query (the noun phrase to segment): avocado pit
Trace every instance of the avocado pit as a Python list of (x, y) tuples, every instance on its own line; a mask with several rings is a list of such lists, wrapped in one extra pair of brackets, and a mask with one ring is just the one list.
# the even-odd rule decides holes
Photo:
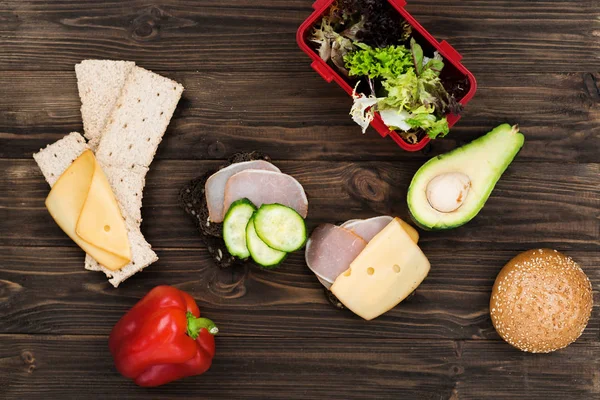
[(445, 213), (450, 213), (461, 207), (467, 196), (471, 186), (471, 180), (466, 174), (458, 172), (451, 172), (438, 175), (430, 180), (426, 188), (426, 196), (431, 207), (440, 212)]

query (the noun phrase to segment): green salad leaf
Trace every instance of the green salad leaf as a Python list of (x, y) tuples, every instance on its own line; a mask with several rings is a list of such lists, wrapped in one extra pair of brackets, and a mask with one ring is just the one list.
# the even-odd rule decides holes
[[(405, 131), (416, 129), (423, 129), (430, 138), (445, 136), (449, 130), (445, 115), (454, 101), (442, 85), (439, 76), (444, 66), (441, 56), (436, 52), (433, 58), (425, 57), (421, 47), (411, 38), (410, 49), (403, 46), (392, 45), (382, 48), (373, 48), (363, 43), (354, 43), (356, 50), (348, 52), (343, 58), (345, 67), (350, 76), (366, 77), (371, 85), (373, 80), (378, 83), (382, 92), (369, 97), (371, 103), (377, 100), (370, 112), (379, 111), (384, 122), (392, 129), (399, 129)], [(353, 119), (360, 109), (361, 115), (365, 116), (365, 97), (353, 96), (360, 105), (353, 106)], [(361, 120), (364, 133), (366, 119)]]
[(345, 66), (351, 76), (367, 76), (370, 78), (376, 78), (391, 79), (403, 73), (413, 65), (410, 53), (405, 47), (393, 45), (385, 48), (374, 48), (362, 43), (354, 43), (359, 50), (347, 54), (344, 58)]

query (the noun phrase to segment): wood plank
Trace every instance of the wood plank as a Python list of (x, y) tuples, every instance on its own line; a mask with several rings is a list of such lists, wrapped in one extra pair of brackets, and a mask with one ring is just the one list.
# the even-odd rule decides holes
[[(111, 328), (128, 309), (156, 285), (167, 284), (178, 287), (192, 294), (205, 314), (219, 323), (222, 336), (321, 337), (337, 338), (342, 337), (478, 339), (499, 339), (489, 319), (489, 298), (496, 275), (509, 260), (526, 246), (516, 251), (477, 246), (463, 246), (454, 250), (449, 248), (435, 249), (424, 243), (421, 247), (432, 263), (432, 271), (413, 296), (389, 312), (366, 325), (364, 321), (350, 312), (337, 310), (326, 299), (324, 289), (306, 266), (302, 253), (293, 254), (278, 270), (264, 271), (251, 265), (223, 271), (214, 266), (207, 251), (202, 247), (195, 249), (157, 249), (160, 260), (116, 289), (109, 284), (102, 273), (85, 271), (83, 267), (83, 253), (77, 248), (0, 247), (0, 333), (71, 334), (109, 334)], [(584, 269), (596, 288), (600, 284), (600, 252), (572, 250), (568, 252)], [(595, 292), (596, 303), (591, 320), (581, 339), (597, 341), (600, 333), (600, 296)]]
[[(295, 44), (296, 27), (311, 13), (312, 0), (138, 0), (4, 0), (0, 2), (0, 266), (0, 399), (106, 398), (298, 399), (302, 398), (379, 399), (600, 399), (600, 150), (600, 4), (598, 0), (470, 0), (408, 0), (407, 8), (437, 39), (451, 42), (478, 80), (478, 90), (452, 134), (417, 153), (407, 153), (371, 130), (363, 136), (347, 115), (352, 101), (338, 86), (325, 83), (309, 66), (310, 60)], [(271, 155), (276, 164), (302, 182), (310, 198), (309, 230), (319, 224), (390, 213), (408, 219), (405, 196), (411, 178), (424, 161), (476, 138), (501, 122), (518, 123), (526, 136), (526, 145), (497, 186), (483, 211), (467, 226), (446, 232), (422, 232), (420, 245), (432, 263), (432, 271), (412, 297), (369, 324), (351, 313), (333, 307), (299, 251), (274, 272), (249, 265), (226, 270), (216, 269), (193, 224), (176, 203), (180, 186), (238, 151), (261, 150)], [(102, 273), (83, 270), (83, 253), (57, 227), (42, 204), (49, 190), (30, 154), (82, 126), (73, 65), (85, 58), (129, 59), (183, 83), (186, 90), (148, 176), (141, 227), (161, 259), (114, 290)], [(588, 326), (578, 342), (552, 355), (531, 355), (515, 350), (500, 339), (489, 318), (489, 298), (496, 273), (518, 252), (537, 247), (557, 248), (577, 260), (593, 284), (595, 305)], [(138, 388), (116, 372), (106, 346), (109, 332), (118, 319), (150, 289), (161, 284), (171, 284), (193, 294), (205, 315), (214, 319), (221, 329), (214, 366), (207, 374), (153, 390)]]
[[(152, 69), (167, 70), (226, 70), (238, 72), (261, 71), (298, 72), (308, 70), (308, 59), (297, 47), (295, 41), (296, 29), (311, 12), (312, 0), (268, 0), (257, 5), (254, 1), (229, 2), (174, 0), (166, 0), (157, 6), (140, 0), (122, 1), (107, 1), (97, 4), (79, 0), (48, 3), (34, 0), (9, 0), (3, 2), (0, 11), (2, 22), (0, 41), (0, 70), (71, 70), (73, 64), (85, 58), (133, 59)], [(492, 67), (499, 70), (517, 72), (589, 72), (597, 70), (600, 45), (597, 39), (597, 18), (600, 12), (596, 0), (545, 1), (533, 3), (511, 0), (493, 2), (479, 1), (466, 3), (444, 0), (410, 1), (407, 9), (439, 40), (446, 39), (464, 55), (466, 65), (478, 73)]]
[[(452, 248), (457, 245), (488, 246), (511, 249), (533, 246), (545, 246), (563, 249), (598, 250), (600, 243), (600, 221), (596, 216), (600, 200), (600, 164), (560, 164), (515, 162), (508, 170), (498, 184), (486, 206), (472, 222), (460, 228), (445, 232), (423, 232), (422, 243), (440, 248)], [(413, 161), (400, 163), (384, 162), (319, 162), (287, 161), (276, 163), (283, 171), (292, 175), (304, 186), (310, 200), (308, 225), (312, 229), (317, 223), (342, 221), (382, 214), (392, 214), (408, 219), (405, 197), (409, 183), (421, 163)], [(0, 177), (0, 218), (4, 223), (5, 229), (0, 230), (0, 243), (5, 246), (68, 246), (73, 245), (54, 223), (43, 204), (49, 190), (35, 163), (31, 160), (0, 160), (0, 170), (5, 172)], [(177, 205), (178, 190), (189, 180), (221, 164), (217, 161), (182, 161), (162, 160), (154, 163), (148, 176), (142, 212), (144, 220), (142, 229), (150, 243), (157, 247), (197, 247), (201, 244), (191, 220)]]
[(359, 340), (347, 338), (328, 341), (321, 338), (313, 339), (217, 338), (217, 355), (210, 370), (203, 376), (187, 378), (176, 383), (153, 389), (138, 388), (115, 371), (104, 336), (9, 336), (0, 337), (7, 345), (0, 348), (0, 381), (8, 399), (78, 398), (82, 392), (92, 393), (99, 398), (109, 398), (118, 393), (130, 399), (155, 398), (168, 399), (198, 397), (234, 399), (270, 398), (274, 399), (319, 398), (362, 399), (366, 398), (389, 399), (407, 398), (430, 399), (501, 399), (596, 398), (600, 392), (598, 377), (600, 347), (598, 343), (577, 343), (562, 351), (549, 355), (530, 355), (513, 350), (501, 342), (430, 340)]
[[(293, 80), (288, 73), (258, 73), (241, 76), (229, 73), (166, 72), (168, 76), (181, 82), (187, 89), (157, 155), (158, 159), (219, 159), (244, 150), (259, 149), (278, 159), (345, 160), (386, 160), (425, 159), (478, 137), (502, 122), (518, 123), (527, 136), (527, 142), (518, 159), (569, 162), (600, 162), (600, 96), (594, 89), (596, 81), (600, 82), (600, 74), (509, 74), (483, 73), (478, 76), (480, 86), (475, 98), (467, 107), (462, 119), (446, 139), (436, 141), (424, 152), (413, 153), (402, 151), (388, 138), (382, 138), (371, 129), (364, 136), (348, 115), (352, 100), (338, 86), (325, 84), (314, 72), (299, 72)], [(0, 86), (12, 95), (0, 97), (0, 109), (5, 110), (0, 116), (0, 158), (29, 158), (32, 153), (72, 131), (82, 131), (79, 101), (74, 72), (26, 72), (20, 71), (0, 74)]]

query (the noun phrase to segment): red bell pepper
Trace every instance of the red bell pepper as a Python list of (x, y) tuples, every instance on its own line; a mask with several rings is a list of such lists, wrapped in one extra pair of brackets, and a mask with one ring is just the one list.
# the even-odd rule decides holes
[(111, 332), (109, 340), (109, 347), (117, 369), (123, 376), (133, 379), (137, 385), (149, 387), (158, 386), (184, 377), (201, 374), (208, 370), (215, 353), (214, 335), (219, 331), (214, 323), (206, 318), (200, 318), (200, 311), (194, 300), (189, 294), (170, 286), (157, 286), (144, 297), (126, 314), (120, 319)]

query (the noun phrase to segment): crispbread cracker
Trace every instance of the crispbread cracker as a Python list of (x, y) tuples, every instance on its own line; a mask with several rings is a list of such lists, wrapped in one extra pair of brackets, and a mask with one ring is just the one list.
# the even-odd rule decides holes
[(109, 282), (115, 287), (128, 278), (159, 259), (143, 236), (140, 231), (139, 226), (136, 221), (130, 218), (125, 218), (125, 222), (132, 254), (132, 261), (122, 268), (116, 271), (112, 271), (102, 266), (94, 259), (90, 256), (86, 254), (85, 263), (85, 269), (95, 271), (102, 271), (109, 278)]
[(112, 111), (104, 128), (97, 151), (97, 158), (102, 165), (129, 168), (136, 165), (149, 167), (170, 121), (184, 89), (181, 84), (139, 67), (135, 67), (128, 76), (116, 106)]
[[(137, 220), (129, 215), (123, 206), (124, 202), (119, 194), (113, 187), (113, 191), (118, 202), (121, 207), (121, 212), (124, 217), (132, 253), (132, 262), (117, 271), (111, 271), (95, 262), (91, 257), (86, 255), (86, 269), (103, 271), (109, 278), (109, 282), (116, 287), (124, 280), (159, 259), (141, 233)], [(57, 180), (73, 161), (89, 148), (84, 139), (78, 132), (74, 132), (41, 150), (33, 156), (51, 187), (55, 184)]]
[(50, 144), (33, 155), (33, 157), (40, 168), (47, 182), (52, 187), (65, 170), (70, 166), (72, 162), (80, 156), (85, 150), (89, 149), (84, 138), (77, 132), (72, 132), (61, 139), (54, 143)]
[(145, 177), (148, 171), (148, 168), (136, 165), (132, 168), (126, 169), (119, 167), (101, 166), (114, 192), (116, 197), (120, 199), (121, 206), (130, 217), (139, 225), (142, 223), (141, 212), (143, 193), (143, 189), (145, 185)]
[(183, 91), (183, 87), (178, 83), (139, 67), (135, 67), (128, 76), (117, 102), (111, 113), (99, 139), (100, 143), (97, 149), (96, 158), (106, 173), (113, 188), (120, 196), (121, 204), (137, 222), (141, 223), (141, 203), (146, 174), (164, 134)]
[(84, 60), (80, 63), (75, 65), (79, 95), (81, 100), (81, 111), (84, 129), (84, 135), (89, 141), (90, 148), (95, 151), (97, 147), (106, 122), (118, 99), (124, 86), (127, 77), (135, 66), (135, 62), (104, 60)]

